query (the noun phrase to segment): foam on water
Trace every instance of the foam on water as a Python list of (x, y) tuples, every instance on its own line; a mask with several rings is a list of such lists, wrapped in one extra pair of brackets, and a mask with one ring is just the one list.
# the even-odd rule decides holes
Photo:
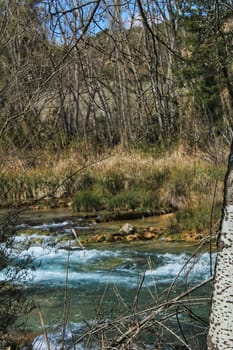
[(16, 236), (14, 237), (14, 241), (16, 244), (21, 243), (29, 242), (39, 238), (44, 240), (47, 241), (48, 241), (52, 238), (47, 235), (42, 235), (35, 233), (29, 236), (25, 234), (21, 234), (20, 236)]
[[(201, 254), (198, 259), (189, 260), (188, 254), (170, 254), (172, 253), (159, 254), (151, 253), (151, 259), (153, 268), (149, 269), (143, 257), (138, 257), (137, 252), (132, 252), (131, 257), (128, 251), (120, 250), (108, 250), (90, 249), (70, 251), (50, 247), (32, 246), (18, 255), (16, 259), (24, 259), (29, 256), (33, 259), (34, 269), (28, 269), (27, 280), (27, 284), (50, 286), (52, 287), (65, 285), (66, 277), (66, 266), (69, 257), (69, 270), (68, 274), (70, 287), (77, 287), (81, 284), (103, 284), (112, 283), (127, 286), (127, 288), (135, 288), (138, 284), (140, 277), (145, 272), (145, 286), (150, 286), (154, 284), (155, 280), (159, 283), (170, 283), (178, 276), (180, 281), (188, 276), (188, 280), (194, 282), (203, 280), (209, 276), (209, 257), (208, 253)], [(3, 280), (5, 275), (3, 270), (0, 275), (0, 279)], [(107, 265), (114, 263), (112, 268)]]
[[(69, 270), (68, 274), (70, 287), (77, 287), (77, 283), (100, 283), (98, 284), (115, 283), (126, 284), (132, 287), (137, 283), (137, 277), (135, 280), (135, 272), (128, 270), (124, 272), (119, 270), (109, 271), (108, 266), (106, 266), (106, 270), (103, 266), (105, 263), (108, 264), (108, 259), (117, 259), (121, 258), (121, 251), (90, 249), (70, 251), (48, 247), (32, 246), (28, 250), (24, 250), (18, 258), (24, 258), (30, 256), (33, 260), (34, 269), (28, 269), (28, 284), (35, 284), (53, 286), (59, 285), (57, 286), (65, 285), (67, 271), (66, 270), (66, 266), (69, 256)], [(98, 268), (100, 263), (103, 268)], [(3, 279), (3, 275), (2, 273), (1, 279)]]
[[(66, 220), (66, 221), (54, 223), (45, 223), (37, 225), (27, 225), (21, 224), (23, 225), (18, 225), (17, 228), (27, 228), (29, 227), (33, 229), (44, 230), (46, 230), (60, 228), (70, 227), (70, 228), (65, 229), (68, 231), (72, 231), (71, 230), (71, 226), (76, 229), (83, 230), (87, 230), (91, 227), (96, 225), (96, 223), (95, 222), (87, 223), (83, 224), (83, 226), (77, 225), (72, 221)], [(76, 221), (80, 222), (85, 221), (81, 218), (76, 218)]]
[[(179, 276), (180, 279), (187, 277), (194, 282), (196, 281), (203, 280), (209, 277), (210, 265), (210, 259), (208, 253), (204, 253), (190, 260), (188, 255), (184, 254), (179, 255), (173, 254), (167, 254), (167, 253), (162, 256), (160, 254), (160, 258), (164, 259), (163, 265), (158, 267), (151, 270), (146, 270), (146, 276), (151, 276), (156, 277), (162, 282), (167, 282)], [(216, 253), (212, 255), (213, 261), (213, 267), (215, 262), (216, 257)]]
[[(124, 277), (120, 274), (116, 273), (112, 273), (101, 271), (97, 271), (93, 272), (89, 272), (85, 273), (81, 272), (68, 272), (68, 284), (69, 288), (78, 288), (82, 285), (101, 285), (114, 284), (127, 286), (129, 288), (135, 288), (137, 285), (139, 280), (136, 276), (132, 274)], [(35, 271), (31, 270), (28, 275), (28, 284), (36, 284), (36, 285), (53, 287), (60, 286), (65, 286), (66, 280), (66, 272), (56, 271), (50, 271), (40, 270), (35, 273)]]
[(85, 261), (94, 260), (98, 260), (103, 259), (106, 257), (116, 257), (120, 255), (120, 251), (103, 250), (93, 249), (82, 249), (72, 250), (68, 251), (67, 249), (60, 249), (55, 247), (41, 246), (32, 246), (23, 251), (20, 256), (22, 257), (26, 255), (29, 255), (33, 257), (41, 260), (41, 262), (46, 261), (56, 260), (56, 262), (63, 261), (67, 261), (69, 254), (70, 260), (78, 262), (85, 260)]
[[(73, 340), (84, 334), (87, 330), (87, 326), (83, 323), (76, 323), (70, 322), (66, 327), (65, 338), (65, 343), (66, 347), (73, 350), (77, 349), (82, 350), (87, 348), (85, 344), (81, 342), (75, 345)], [(50, 350), (59, 350), (62, 346), (62, 341), (63, 331), (61, 327), (56, 327), (53, 332), (48, 333), (48, 337), (49, 345)], [(48, 348), (45, 340), (44, 335), (38, 335), (34, 340), (32, 345), (34, 350), (47, 350)], [(95, 344), (91, 344), (89, 341), (88, 348), (90, 350), (98, 350), (100, 345)], [(89, 321), (89, 325), (91, 325), (92, 321)]]
[(70, 221), (63, 221), (65, 222), (54, 223), (44, 224), (46, 223), (39, 225), (31, 225), (30, 227), (34, 229), (39, 229), (48, 230), (50, 228), (58, 228), (70, 225), (73, 223)]
[[(43, 245), (33, 245), (19, 253), (17, 246), (22, 247), (28, 238), (22, 235), (15, 238), (15, 250), (9, 251), (12, 258), (20, 262), (30, 257), (33, 261), (34, 269), (29, 269), (27, 281), (28, 285), (35, 284), (53, 286), (58, 286), (65, 285), (66, 278), (67, 262), (69, 258), (69, 283), (73, 286), (77, 286), (78, 282), (88, 284), (94, 282), (95, 284), (112, 283), (124, 285), (128, 288), (134, 288), (138, 283), (140, 278), (145, 272), (145, 286), (153, 285), (155, 281), (159, 283), (171, 283), (178, 275), (181, 280), (188, 276), (189, 281), (199, 281), (203, 280), (209, 276), (209, 265), (210, 261), (208, 253), (200, 254), (198, 258), (189, 260), (189, 255), (186, 253), (175, 254), (175, 253), (144, 252), (131, 249), (83, 249), (69, 250), (56, 246), (49, 246), (50, 242), (55, 242), (52, 236), (32, 234), (29, 239), (41, 238), (43, 241)], [(2, 270), (0, 276), (0, 280), (6, 279), (7, 271)], [(147, 259), (150, 256), (152, 268), (148, 269)], [(65, 221), (56, 225), (67, 225), (68, 221)], [(215, 254), (213, 257), (213, 264), (215, 259)]]

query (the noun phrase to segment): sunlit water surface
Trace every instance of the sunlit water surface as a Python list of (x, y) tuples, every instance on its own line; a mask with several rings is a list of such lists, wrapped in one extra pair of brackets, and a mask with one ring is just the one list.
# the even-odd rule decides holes
[[(21, 225), (21, 235), (16, 237), (11, 255), (15, 262), (19, 263), (30, 257), (30, 266), (24, 271), (17, 274), (17, 283), (24, 285), (28, 294), (40, 307), (46, 328), (53, 331), (49, 334), (51, 350), (59, 348), (61, 330), (60, 326), (64, 323), (64, 304), (67, 304), (68, 318), (66, 337), (68, 343), (75, 334), (81, 333), (86, 322), (92, 323), (97, 319), (113, 318), (120, 314), (128, 314), (135, 299), (140, 281), (144, 279), (138, 298), (138, 310), (151, 306), (160, 298), (162, 293), (166, 294), (167, 289), (175, 279), (175, 284), (170, 293), (171, 298), (177, 296), (185, 287), (199, 283), (210, 276), (210, 258), (208, 252), (201, 252), (189, 261), (190, 256), (196, 247), (189, 244), (169, 243), (161, 241), (118, 243), (105, 243), (76, 248), (71, 250), (66, 248), (76, 245), (71, 239), (65, 243), (60, 241), (59, 237), (70, 232), (71, 226), (75, 226), (77, 230), (89, 230), (93, 224), (76, 221), (75, 225), (70, 218), (61, 222), (45, 224)], [(41, 323), (37, 308), (29, 316), (25, 326), (28, 331), (41, 332)], [(43, 336), (35, 338), (34, 349), (47, 349)], [(38, 229), (38, 233), (28, 236), (23, 233), (23, 227)], [(1, 280), (7, 279), (7, 271), (1, 271), (0, 276)], [(45, 231), (53, 230), (51, 235), (39, 234), (41, 230)], [(209, 294), (208, 288), (201, 293)], [(121, 225), (121, 223), (115, 223), (111, 225)], [(214, 264), (215, 254), (212, 263)]]

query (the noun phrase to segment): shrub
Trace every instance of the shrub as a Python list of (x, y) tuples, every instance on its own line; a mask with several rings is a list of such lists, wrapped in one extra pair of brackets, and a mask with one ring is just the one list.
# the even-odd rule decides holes
[(141, 210), (152, 210), (159, 209), (161, 204), (160, 201), (159, 197), (155, 194), (149, 192), (129, 190), (130, 191), (127, 191), (121, 192), (116, 195), (110, 199), (108, 203), (109, 209), (113, 209), (136, 210), (136, 209)]
[(179, 197), (180, 196), (186, 196), (187, 194), (191, 189), (193, 182), (194, 171), (193, 168), (176, 168), (171, 171), (169, 182), (171, 188), (173, 188), (175, 196)]
[(142, 203), (141, 205), (143, 210), (157, 210), (161, 208), (162, 207), (162, 203), (160, 198), (158, 194), (156, 192), (152, 191), (153, 192), (146, 192), (142, 193)]
[(141, 199), (138, 193), (133, 191), (123, 191), (125, 192), (121, 192), (110, 198), (108, 205), (109, 209), (122, 209), (127, 210), (131, 209), (133, 210), (139, 207), (140, 207)]
[(178, 226), (182, 229), (186, 229), (190, 230), (192, 229), (194, 225), (194, 221), (195, 213), (194, 209), (190, 208), (186, 208), (188, 209), (179, 210), (176, 214), (176, 219)]
[(89, 190), (84, 190), (86, 191), (82, 191), (76, 192), (73, 198), (73, 202), (72, 204), (73, 210), (78, 211), (82, 210), (87, 211), (99, 210), (103, 208), (102, 198), (99, 194)]
[[(198, 232), (200, 232), (209, 228), (210, 227), (211, 219), (211, 204), (208, 200), (204, 201), (199, 205), (197, 207), (180, 210), (176, 213), (176, 219), (177, 223), (182, 230), (190, 230), (194, 229)], [(213, 223), (215, 223), (221, 216), (221, 203), (216, 203), (213, 209)]]

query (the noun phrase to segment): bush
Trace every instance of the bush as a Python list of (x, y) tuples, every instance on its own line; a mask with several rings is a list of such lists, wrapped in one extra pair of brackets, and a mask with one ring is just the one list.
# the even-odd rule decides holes
[(180, 210), (176, 213), (176, 220), (178, 225), (181, 229), (185, 229), (192, 230), (192, 229), (194, 225), (194, 221), (195, 213), (194, 209), (190, 208), (186, 209)]
[(138, 193), (133, 192), (129, 191), (124, 191), (126, 192), (121, 192), (110, 198), (108, 202), (108, 207), (110, 210), (113, 209), (124, 209), (128, 210), (129, 209), (133, 209), (133, 210), (139, 207), (140, 205), (140, 199)]
[[(189, 208), (181, 210), (176, 213), (176, 219), (177, 223), (182, 230), (195, 230), (198, 232), (200, 232), (209, 228), (210, 227), (211, 219), (211, 204), (210, 202), (206, 200), (201, 203), (202, 204), (194, 208)], [(221, 203), (216, 203), (213, 209), (213, 223), (215, 223), (221, 216)]]
[(102, 198), (99, 194), (89, 190), (84, 190), (86, 191), (82, 191), (76, 192), (73, 198), (73, 201), (72, 206), (73, 210), (78, 211), (82, 210), (87, 211), (99, 210), (103, 208)]
[(152, 210), (159, 209), (160, 207), (160, 200), (157, 195), (154, 194), (149, 192), (141, 191), (136, 191), (131, 190), (127, 191), (121, 192), (109, 199), (108, 205), (110, 210), (111, 209), (136, 210), (136, 209), (141, 210)]
[(131, 209), (134, 210), (139, 207), (140, 207), (141, 199), (138, 193), (133, 191), (124, 191), (126, 192), (121, 192), (117, 194), (111, 198), (110, 199), (108, 203), (108, 206), (110, 210), (113, 209), (120, 209), (127, 210)]
[(142, 204), (142, 209), (145, 210), (158, 210), (162, 207), (162, 203), (160, 198), (157, 193), (153, 192), (147, 192), (143, 193)]

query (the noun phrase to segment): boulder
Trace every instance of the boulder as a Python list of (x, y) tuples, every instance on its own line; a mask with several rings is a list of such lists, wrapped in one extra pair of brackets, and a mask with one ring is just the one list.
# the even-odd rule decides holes
[(135, 234), (131, 234), (126, 236), (126, 241), (132, 241), (137, 239), (139, 237)]
[(155, 233), (151, 232), (147, 231), (149, 232), (144, 232), (142, 235), (142, 239), (149, 239), (147, 240), (154, 239), (156, 237)]
[(128, 223), (126, 223), (120, 228), (119, 233), (119, 234), (123, 235), (127, 235), (134, 234), (136, 231), (135, 227)]

